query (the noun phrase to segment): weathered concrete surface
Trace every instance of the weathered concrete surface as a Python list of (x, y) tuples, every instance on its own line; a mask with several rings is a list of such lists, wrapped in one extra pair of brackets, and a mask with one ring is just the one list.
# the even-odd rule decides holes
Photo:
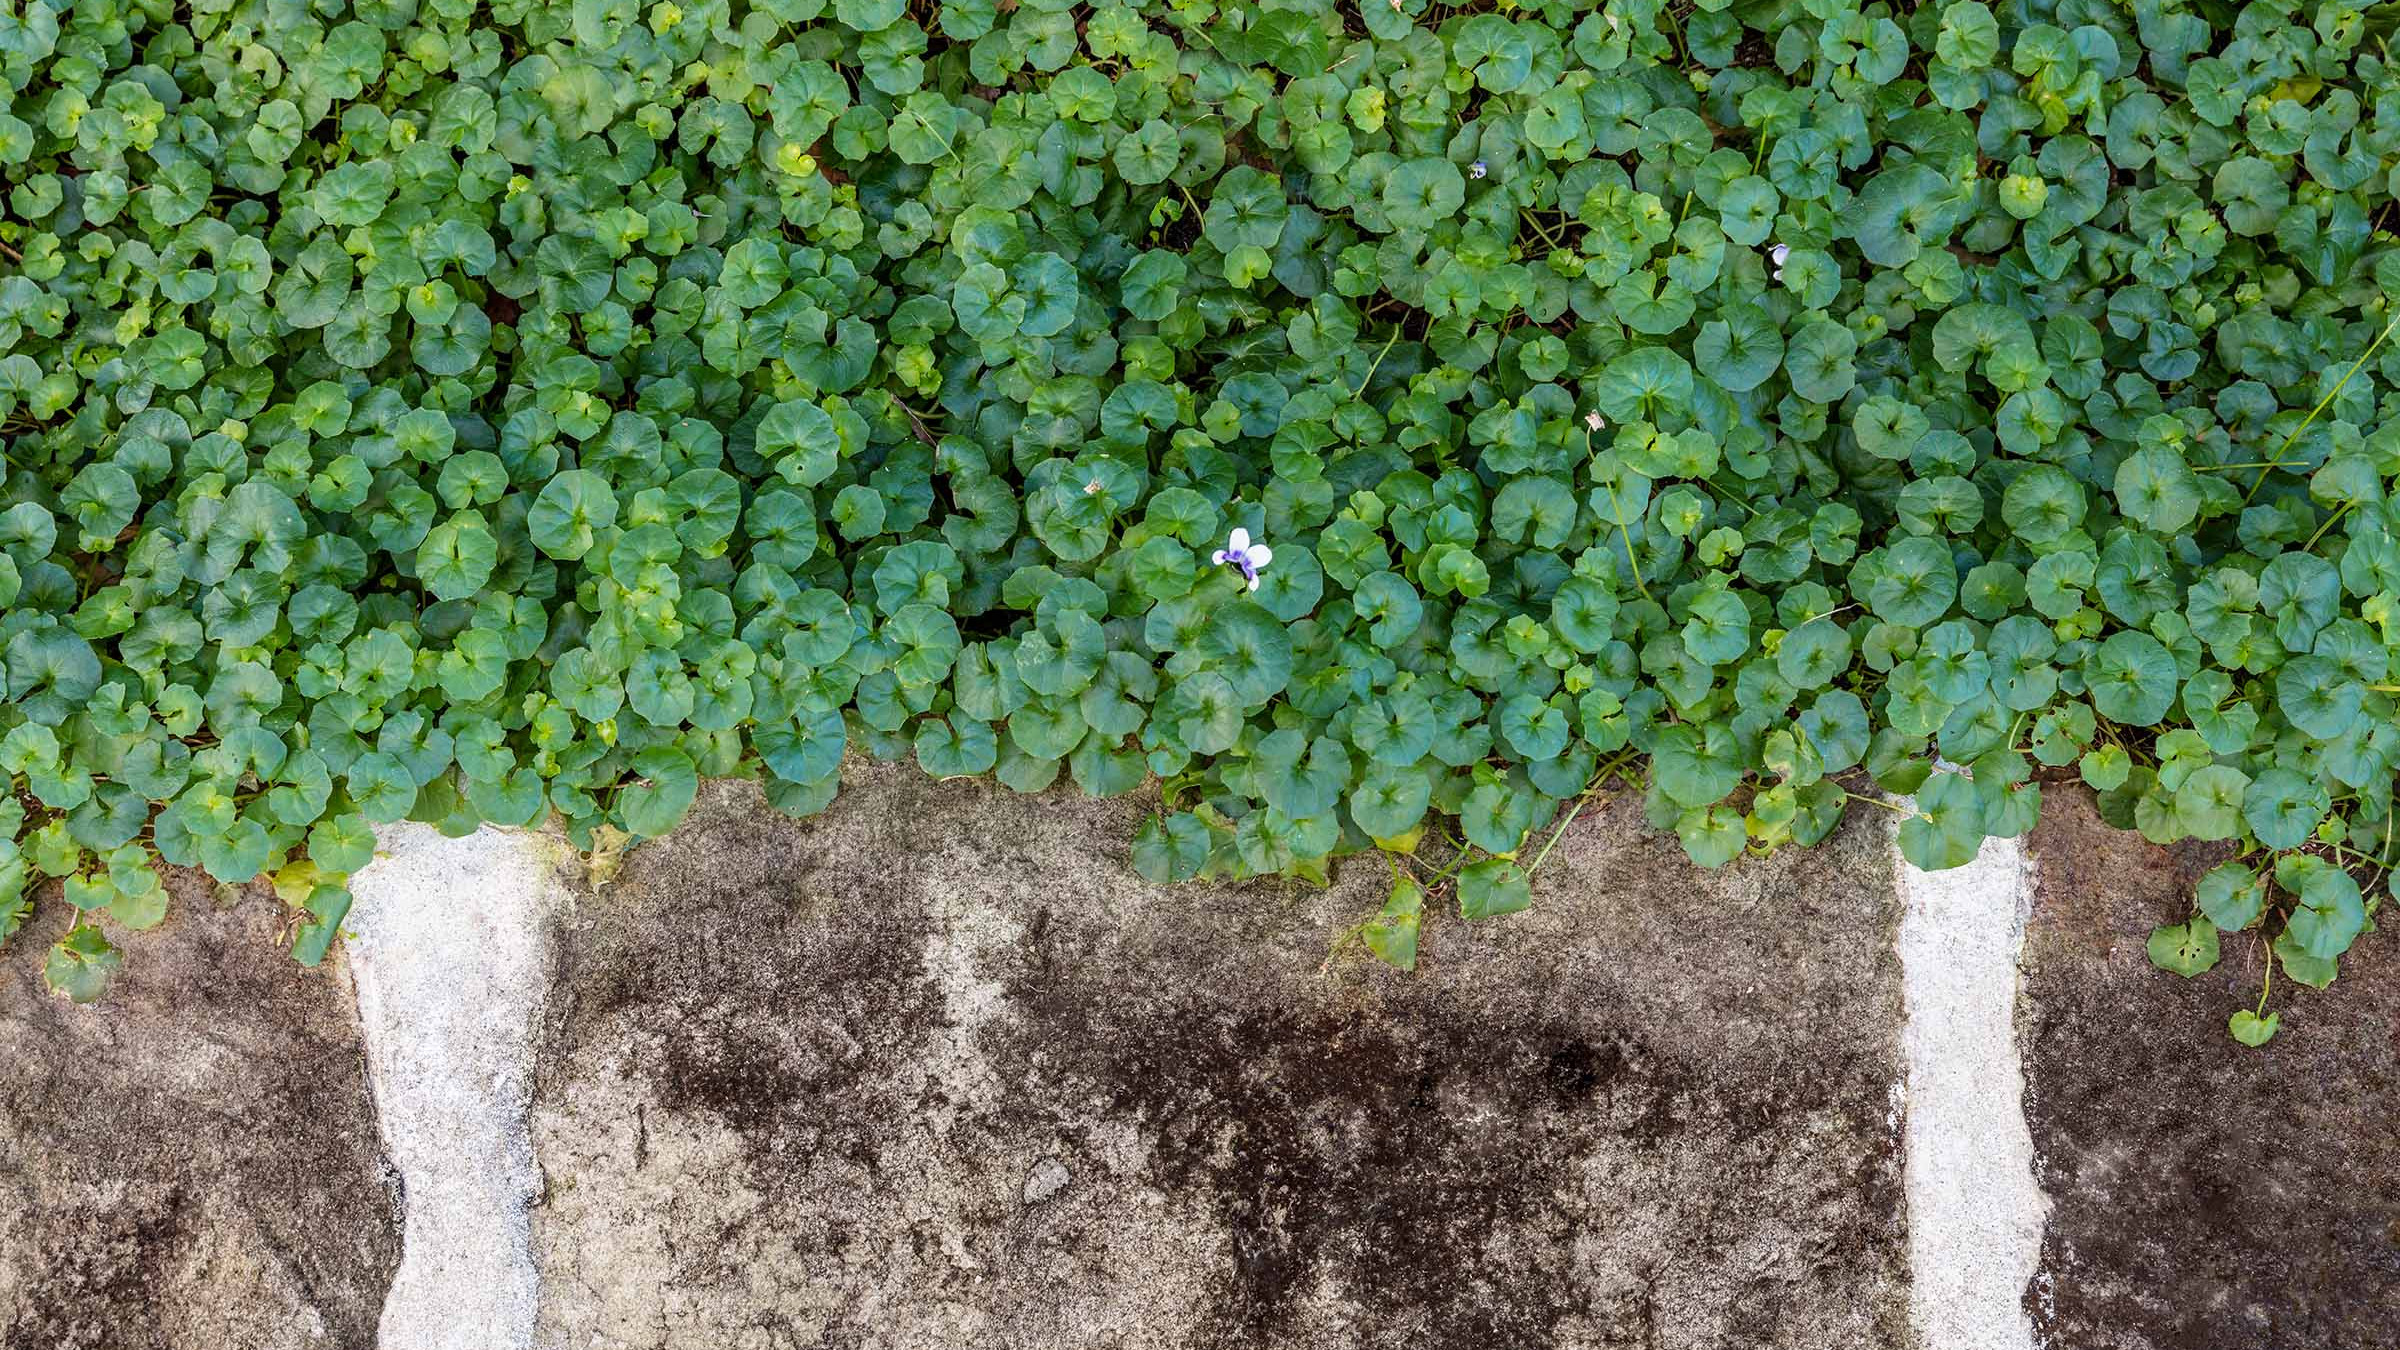
[[(1138, 804), (926, 782), (911, 769), (854, 765), (845, 797), (820, 820), (786, 822), (740, 786), (715, 786), (685, 830), (638, 851), (602, 895), (499, 906), (492, 888), (555, 898), (547, 863), (510, 838), (439, 842), (438, 857), (375, 874), (435, 908), (382, 907), (362, 876), (360, 965), (301, 971), (274, 940), (282, 908), (262, 895), (222, 910), (187, 876), (168, 925), (131, 942), (125, 976), (98, 1009), (73, 1009), (40, 990), (38, 953), (65, 921), (54, 905), (0, 968), (0, 1347), (12, 1350), (468, 1346), (897, 1350), (1779, 1347), (1940, 1350), (2015, 1343), (2016, 1319), (1974, 1321), (2016, 1285), (1975, 1225), (2012, 1222), (1977, 1185), (2022, 1167), (2004, 1090), (2011, 924), (2027, 885), (2008, 868), (1898, 877), (1880, 812), (1822, 849), (1700, 873), (1626, 801), (1589, 810), (1542, 867), (1533, 911), (1479, 927), (1433, 915), (1416, 977), (1327, 951), (1380, 901), (1383, 876), (1357, 860), (1334, 889), (1146, 885), (1125, 864)], [(2283, 1034), (2262, 1052), (2233, 1045), (2222, 1019), (2254, 998), (2262, 952), (2234, 938), (2219, 969), (2188, 983), (2148, 967), (2149, 927), (2182, 915), (2206, 851), (2157, 849), (2102, 825), (2083, 796), (2048, 794), (2015, 1011), (2034, 1163), (2051, 1210), (2024, 1313), (2057, 1350), (2400, 1349), (2400, 961), (2390, 932), (2365, 938), (2327, 994), (2276, 984)], [(432, 1281), (405, 1278), (394, 1174), (377, 1143), (413, 1139), (407, 1234)], [(354, 993), (388, 1071), (371, 1102)]]
[(2188, 915), (2192, 884), (2215, 859), (2205, 848), (2161, 849), (2107, 827), (2081, 792), (2049, 791), (2031, 847), (2039, 869), (2019, 1013), (2038, 1175), (2052, 1202), (2040, 1277), (2026, 1297), (2037, 1327), (2053, 1345), (2074, 1350), (2259, 1350), (2288, 1347), (2388, 1350), (2400, 1343), (2400, 958), (2387, 909), (2384, 933), (2362, 938), (2333, 987), (2319, 994), (2276, 979), (2271, 1006), (2283, 1010), (2280, 1034), (2264, 1049), (2244, 1049), (2225, 1034), (2227, 1015), (2256, 1001), (2266, 955), (2251, 934), (2226, 936), (2218, 968), (2188, 981), (2150, 967), (2144, 949), (2150, 928)]
[(65, 906), (52, 902), (0, 960), (0, 1345), (12, 1350), (271, 1350), (367, 1346), (400, 1249), (395, 1197), (386, 1191), (349, 984), (334, 961), (323, 971), (301, 969), (274, 939), (282, 907), (259, 893), (220, 910), (204, 878), (173, 876), (175, 905), (164, 926), (133, 939), (122, 973), (103, 1003), (78, 1009), (42, 989), (39, 954), (65, 930)]
[(1534, 910), (1483, 926), (1431, 918), (1414, 978), (1325, 953), (1382, 899), (1377, 864), (1353, 862), (1334, 889), (1146, 885), (1125, 862), (1138, 804), (927, 782), (912, 769), (860, 766), (825, 817), (790, 823), (738, 788), (713, 788), (677, 835), (635, 852), (617, 883), (561, 925), (531, 1122), (548, 1194), (533, 1216), (543, 1347), (875, 1347), (879, 1350), (1244, 1347), (1845, 1347), (1907, 1344), (1906, 1246), (1894, 1101), (1900, 1005), (1888, 829), (1862, 820), (1824, 850), (1703, 874), (1626, 801), (1589, 810), (1540, 870)]

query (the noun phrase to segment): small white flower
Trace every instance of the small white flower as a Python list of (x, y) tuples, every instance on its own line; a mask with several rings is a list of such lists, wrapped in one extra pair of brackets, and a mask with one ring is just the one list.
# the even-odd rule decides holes
[(1083, 490), (1086, 496), (1098, 495), (1102, 490), (1102, 482), (1096, 477), (1087, 482)]
[(1487, 163), (1481, 159), (1472, 163), (1470, 167), (1470, 177), (1474, 179), (1483, 179), (1487, 174)]
[(1620, 26), (1619, 16), (1612, 12), (1605, 14), (1607, 25), (1613, 33), (1618, 30)]
[(1597, 432), (1603, 429), (1606, 424), (1603, 416), (1598, 410), (1587, 412), (1584, 419), (1588, 429), (1593, 432)]
[(1791, 251), (1788, 246), (1778, 243), (1770, 248), (1769, 253), (1772, 264), (1772, 278), (1779, 282), (1783, 279), (1783, 269)]
[(1248, 590), (1256, 591), (1260, 583), (1259, 572), (1272, 561), (1272, 550), (1263, 544), (1253, 544), (1246, 529), (1237, 527), (1230, 530), (1227, 547), (1214, 553), (1211, 560), (1216, 564), (1234, 566), (1246, 578)]

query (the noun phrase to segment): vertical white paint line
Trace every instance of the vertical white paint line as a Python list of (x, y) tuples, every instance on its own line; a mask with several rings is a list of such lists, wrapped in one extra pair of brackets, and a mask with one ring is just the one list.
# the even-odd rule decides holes
[(1990, 838), (1968, 866), (1939, 872), (1922, 872), (1901, 859), (1898, 868), (1903, 907), (1898, 936), (1906, 1011), (1902, 1048), (1907, 1106), (1905, 1132), (1912, 1317), (1921, 1350), (2033, 1350), (2036, 1342), (2022, 1299), (2037, 1270), (2047, 1204), (2036, 1183), (2014, 1030), (2019, 958), (2032, 891), (2027, 859), (2019, 839)]
[(537, 1290), (527, 1210), (540, 1186), (527, 1126), (533, 1038), (547, 979), (544, 910), (555, 892), (556, 844), (535, 836), (486, 830), (455, 840), (417, 823), (382, 830), (379, 858), (353, 878), (347, 942), (382, 1138), (405, 1187), (404, 1252), (381, 1318), (379, 1350), (524, 1350), (532, 1344)]

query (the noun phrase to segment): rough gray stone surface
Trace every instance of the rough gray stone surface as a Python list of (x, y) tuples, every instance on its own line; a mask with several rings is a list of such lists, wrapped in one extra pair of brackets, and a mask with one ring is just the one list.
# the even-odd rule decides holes
[(1900, 1011), (1888, 829), (1861, 820), (1825, 849), (1704, 874), (1626, 800), (1589, 809), (1540, 870), (1534, 910), (1483, 926), (1431, 918), (1415, 977), (1326, 954), (1381, 898), (1381, 864), (1354, 860), (1332, 888), (1144, 884), (1126, 862), (1141, 805), (926, 781), (911, 768), (859, 766), (827, 815), (791, 823), (739, 787), (712, 787), (685, 828), (632, 854), (615, 884), (562, 920), (536, 1073), (532, 1131), (547, 1190), (534, 1215), (543, 1347), (874, 1347), (878, 1350), (1244, 1347), (1899, 1347), (1909, 1336), (1895, 1082)]
[(123, 971), (103, 1003), (79, 1009), (41, 987), (40, 953), (65, 930), (65, 906), (52, 902), (0, 960), (0, 1314), (0, 1345), (12, 1350), (288, 1350), (372, 1345), (383, 1295), (400, 1255), (396, 1197), (386, 1190), (350, 988), (338, 959), (315, 971), (300, 968), (274, 939), (282, 907), (262, 894), (219, 909), (204, 878), (174, 875), (175, 908), (161, 928), (133, 937)]
[(2151, 927), (2186, 917), (2193, 883), (2218, 858), (2207, 847), (2160, 848), (2106, 826), (2082, 792), (2045, 792), (2043, 821), (2030, 840), (2038, 871), (2019, 1011), (2037, 1175), (2052, 1202), (2040, 1273), (2026, 1303), (2047, 1343), (2076, 1350), (2262, 1350), (2266, 1347), (2400, 1348), (2400, 977), (2392, 913), (2344, 959), (2341, 978), (2321, 993), (2276, 980), (2270, 1007), (2283, 1010), (2280, 1034), (2264, 1049), (2244, 1049), (2225, 1034), (2226, 1016), (2256, 1000), (2267, 954), (2251, 934), (2225, 935), (2220, 965), (2188, 981), (2150, 967), (2144, 949)]

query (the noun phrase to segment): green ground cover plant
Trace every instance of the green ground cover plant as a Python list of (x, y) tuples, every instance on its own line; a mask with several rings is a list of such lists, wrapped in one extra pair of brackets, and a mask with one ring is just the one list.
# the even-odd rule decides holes
[[(681, 0), (0, 0), (0, 437), (0, 937), (53, 899), (76, 917), (44, 959), (54, 988), (88, 1000), (166, 905), (160, 862), (275, 879), (301, 960), (322, 958), (381, 822), (564, 824), (587, 849), (665, 832), (707, 776), (754, 775), (785, 811), (825, 807), (847, 751), (1038, 789), (1160, 794), (1133, 856), (1150, 877), (1323, 875), (1335, 856), (1382, 850), (1398, 880), (1359, 937), (1406, 967), (1431, 900), (1478, 919), (1523, 907), (1554, 820), (1624, 779), (1702, 865), (1825, 837), (1855, 801), (1896, 810), (1906, 856), (1938, 869), (2033, 824), (2043, 783), (2081, 777), (2120, 826), (2228, 849), (2151, 956), (2188, 974), (2216, 961), (2222, 933), (2258, 929), (2288, 981), (2325, 985), (2387, 887), (2400, 686), (2400, 373), (2392, 8), (2338, 4), (1558, 0), (1429, 6), (1424, 0)], [(2253, 1044), (2274, 1032), (2264, 993), (2230, 1028)]]

